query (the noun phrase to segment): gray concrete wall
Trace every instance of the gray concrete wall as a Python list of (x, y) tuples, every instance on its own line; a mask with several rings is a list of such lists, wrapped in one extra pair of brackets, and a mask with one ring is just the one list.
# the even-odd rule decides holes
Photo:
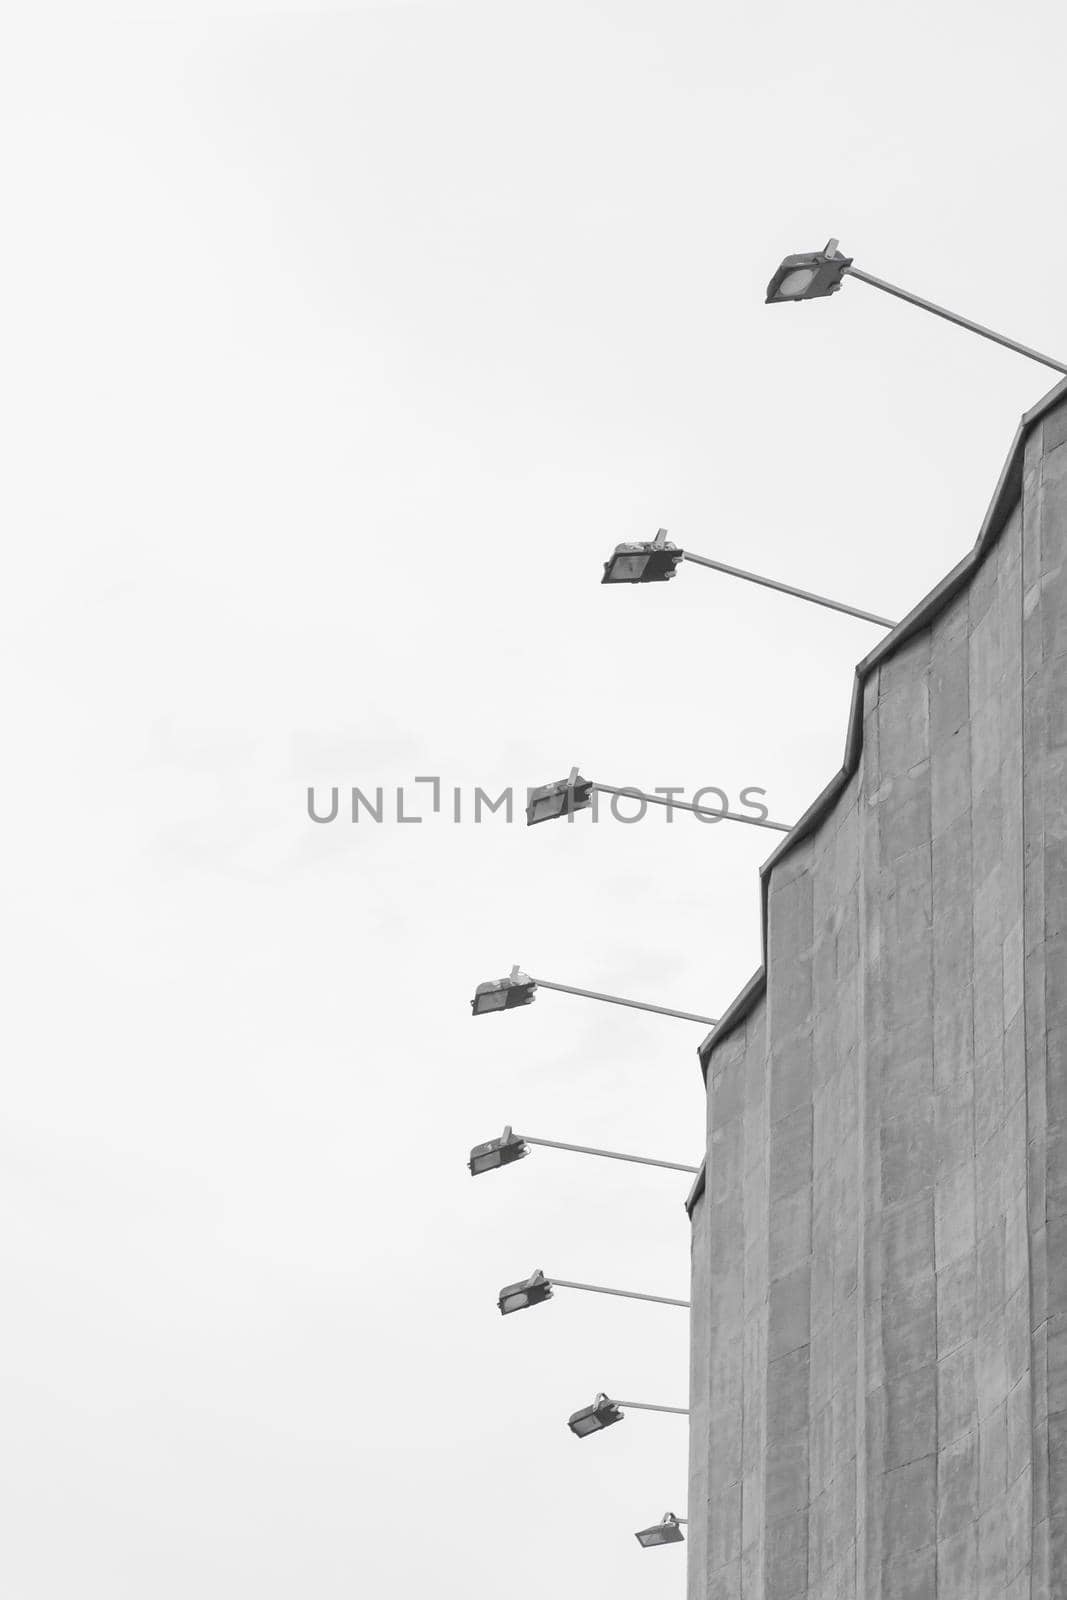
[(1067, 567), (1067, 385), (1025, 422), (975, 554), (860, 670), (850, 760), (817, 813), (765, 870), (765, 969), (702, 1049), (708, 1088), (707, 1173), (692, 1205), (693, 1234), (689, 1600), (1046, 1600), (1067, 1596)]

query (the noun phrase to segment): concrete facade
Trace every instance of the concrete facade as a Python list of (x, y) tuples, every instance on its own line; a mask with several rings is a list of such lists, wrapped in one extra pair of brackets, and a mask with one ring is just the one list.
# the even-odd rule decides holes
[(1025, 418), (973, 552), (858, 668), (845, 767), (763, 869), (765, 963), (700, 1050), (708, 1088), (707, 1161), (693, 1192), (688, 1600), (1061, 1600), (1067, 1595), (1067, 382)]

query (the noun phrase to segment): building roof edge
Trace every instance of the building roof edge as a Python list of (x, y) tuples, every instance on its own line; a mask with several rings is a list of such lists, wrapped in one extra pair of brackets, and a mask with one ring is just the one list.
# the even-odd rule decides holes
[[(762, 965), (727, 1007), (719, 1021), (697, 1048), (705, 1083), (712, 1048), (746, 1017), (766, 989), (767, 947), (767, 904), (771, 870), (820, 825), (858, 767), (863, 742), (863, 694), (868, 677), (912, 636), (930, 623), (968, 582), (1003, 529), (1022, 494), (1025, 444), (1032, 427), (1067, 395), (1067, 377), (1022, 416), (972, 550), (856, 665), (843, 765), (799, 819), (760, 868)], [(704, 1172), (703, 1166), (687, 1203), (688, 1210), (703, 1190)]]

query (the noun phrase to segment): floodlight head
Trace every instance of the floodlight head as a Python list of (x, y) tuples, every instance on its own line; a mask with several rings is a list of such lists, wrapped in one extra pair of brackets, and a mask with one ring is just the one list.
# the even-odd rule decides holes
[(498, 1308), (503, 1316), (517, 1311), (541, 1304), (552, 1298), (553, 1287), (550, 1281), (546, 1279), (541, 1269), (537, 1269), (529, 1278), (504, 1287), (500, 1292), (498, 1299)]
[(472, 1015), (476, 1016), (532, 1003), (537, 984), (515, 966), (508, 977), (479, 984), (471, 1002)]
[(661, 1523), (637, 1532), (635, 1536), (642, 1548), (650, 1548), (672, 1543), (684, 1541), (684, 1535), (678, 1518), (672, 1512), (666, 1512)]
[(522, 1138), (514, 1134), (510, 1126), (506, 1126), (501, 1137), (473, 1147), (471, 1151), (468, 1166), (473, 1177), (520, 1160), (528, 1154), (528, 1147)]
[(583, 1408), (570, 1416), (567, 1425), (577, 1438), (584, 1438), (624, 1419), (620, 1408), (603, 1393), (597, 1395), (596, 1400), (592, 1406)]
[(591, 805), (592, 782), (581, 778), (575, 766), (568, 777), (547, 785), (529, 789), (526, 813), (527, 824), (532, 825), (563, 816), (575, 811), (587, 808)]
[(632, 584), (669, 580), (674, 576), (678, 565), (683, 557), (683, 551), (666, 539), (666, 529), (660, 528), (654, 541), (618, 544), (609, 561), (604, 564), (603, 584), (627, 583)]
[(769, 304), (812, 299), (831, 295), (840, 289), (844, 273), (854, 260), (839, 253), (837, 239), (830, 239), (824, 250), (787, 256), (782, 262), (768, 284), (765, 303)]

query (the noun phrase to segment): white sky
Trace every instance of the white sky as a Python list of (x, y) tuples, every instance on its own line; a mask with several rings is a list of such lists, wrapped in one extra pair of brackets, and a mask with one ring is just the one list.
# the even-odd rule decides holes
[(763, 286), (781, 256), (838, 237), (857, 263), (1064, 358), (1067, 243), (1062, 201), (1064, 14), (1060, 4), (737, 6), (670, 4), (265, 6), (185, 2), (99, 10), (42, 5), (7, 29), (1, 59), (4, 519), (9, 553), (0, 630), (8, 689), (8, 1063), (0, 1122), (3, 1591), (8, 1600), (214, 1600), (569, 1592), (636, 1600), (684, 1591), (684, 1550), (639, 1551), (632, 1531), (685, 1504), (685, 1420), (644, 1415), (582, 1444), (563, 1425), (597, 1391), (684, 1405), (687, 1319), (679, 1311), (572, 1294), (502, 1323), (497, 1288), (534, 1270), (675, 1295), (687, 1290), (686, 1178), (540, 1151), (519, 1168), (470, 1183), (466, 1151), (510, 1122), (526, 1132), (697, 1162), (702, 1146), (701, 1027), (544, 993), (524, 1012), (470, 1021), (472, 987), (509, 969), (718, 1015), (759, 962), (757, 870), (775, 835), (654, 815), (640, 825), (310, 824), (305, 785), (394, 785), (437, 773), (448, 790), (547, 782), (576, 764), (605, 783), (764, 786), (774, 817), (795, 818), (840, 764), (853, 667), (879, 631), (691, 568), (660, 588), (601, 589), (600, 565), (617, 541), (654, 534), (894, 616), (905, 612), (971, 545), (1018, 419), (1055, 375), (854, 283), (831, 302), (766, 309)]

